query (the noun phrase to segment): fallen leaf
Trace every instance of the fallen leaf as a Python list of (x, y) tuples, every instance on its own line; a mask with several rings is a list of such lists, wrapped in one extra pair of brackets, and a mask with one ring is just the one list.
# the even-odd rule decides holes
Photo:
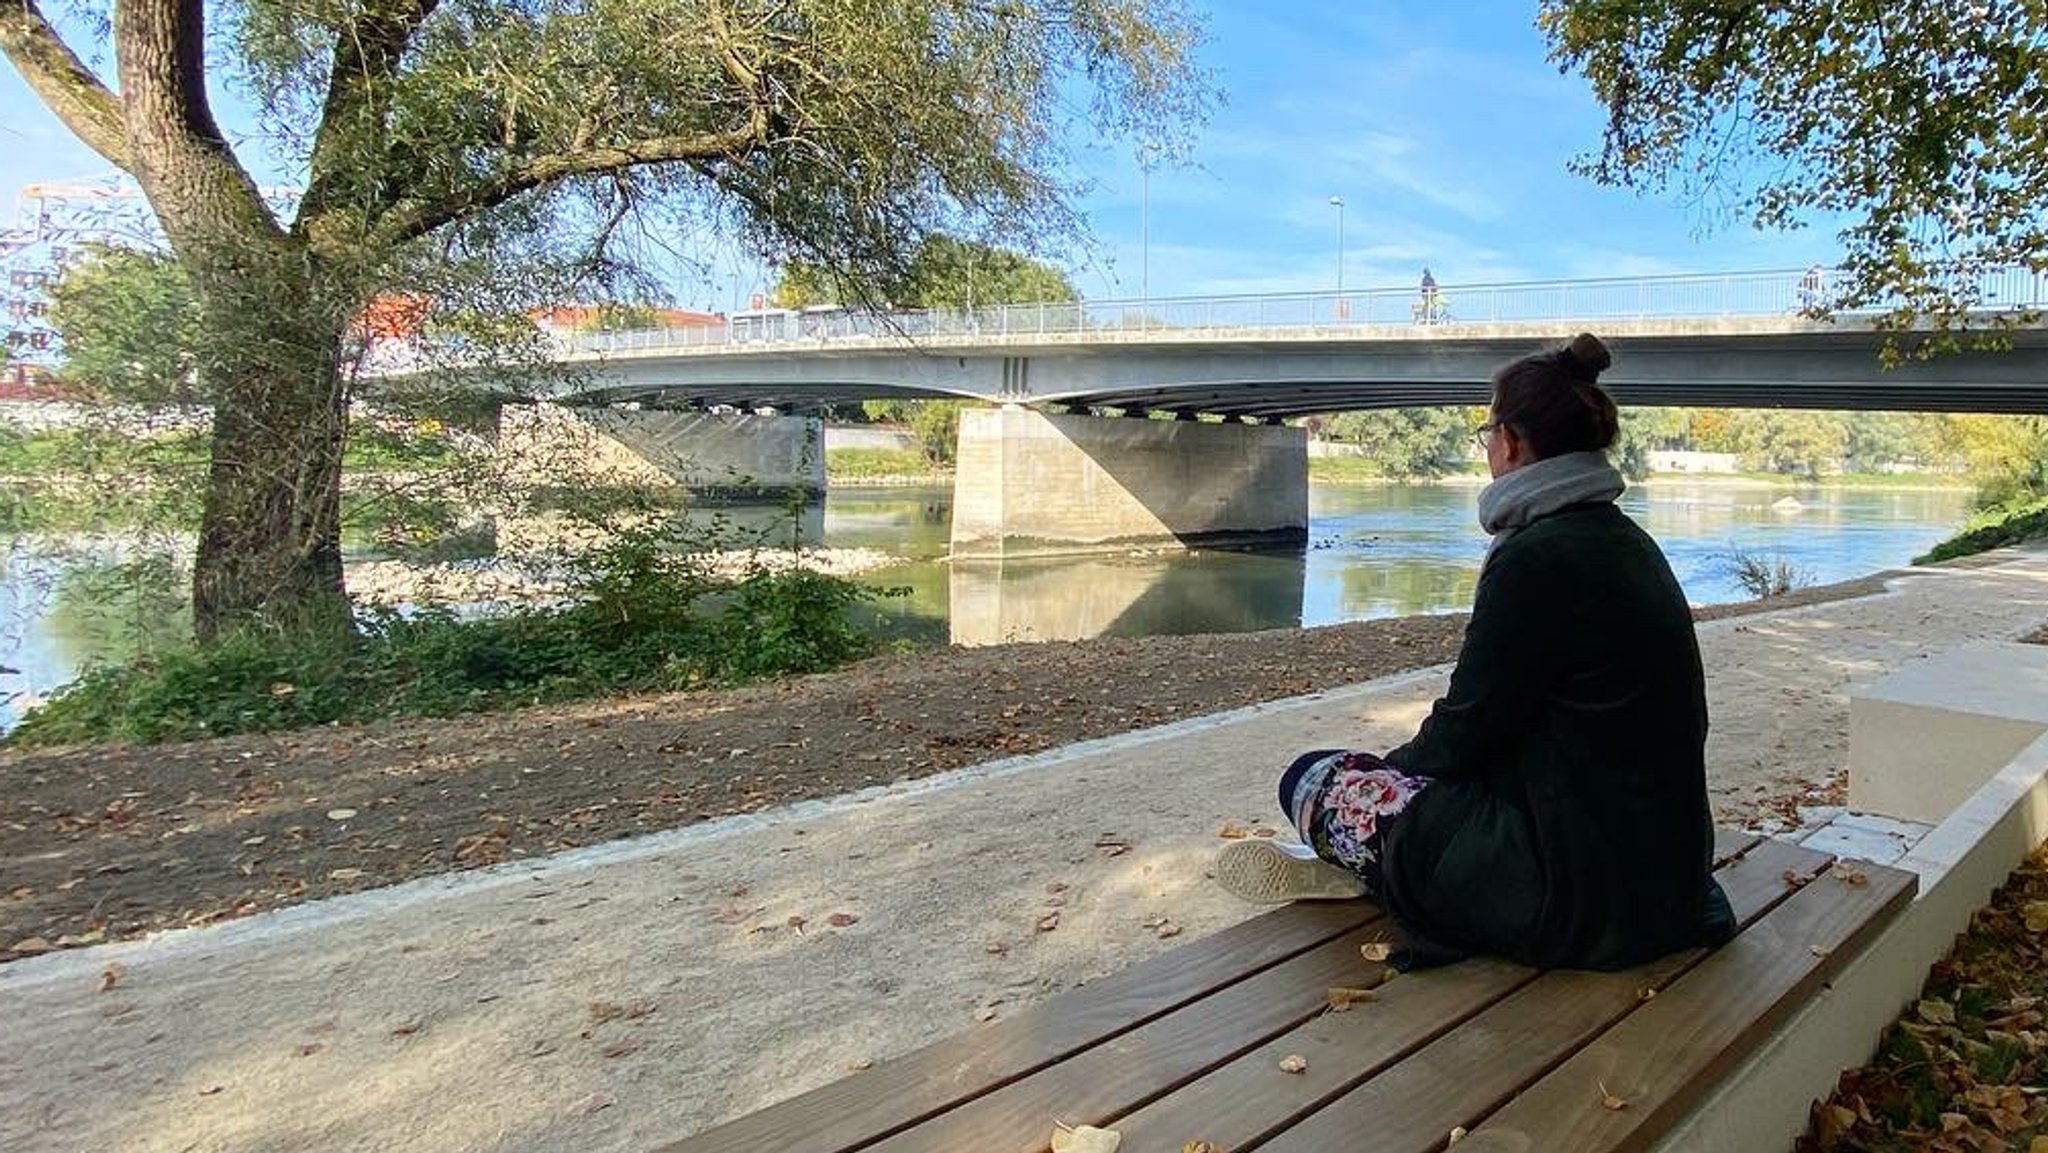
[(1277, 835), (1277, 830), (1271, 827), (1265, 826), (1256, 826), (1251, 831), (1251, 835), (1256, 838), (1271, 838)]
[(2036, 1136), (2030, 1141), (2028, 1153), (2048, 1153), (2048, 1136)]
[(1093, 846), (1104, 851), (1104, 855), (1111, 857), (1119, 856), (1129, 851), (1131, 846), (1128, 840), (1114, 833), (1102, 833), (1094, 841)]
[(639, 1050), (643, 1046), (643, 1042), (636, 1038), (629, 1037), (615, 1043), (602, 1050), (602, 1058), (611, 1059), (627, 1056)]
[(843, 928), (856, 923), (859, 919), (858, 915), (842, 912), (834, 912), (826, 918), (828, 925), (839, 928)]
[(1869, 885), (1869, 878), (1865, 871), (1847, 862), (1839, 862), (1831, 869), (1831, 877), (1852, 887), (1861, 887)]
[(326, 815), (330, 820), (339, 821), (345, 821), (357, 817), (357, 810), (352, 808), (336, 808), (327, 811)]
[(1070, 1127), (1056, 1123), (1051, 1139), (1051, 1153), (1114, 1153), (1121, 1141), (1121, 1135), (1115, 1131), (1089, 1126)]
[(1384, 963), (1389, 959), (1392, 953), (1392, 947), (1391, 943), (1375, 941), (1360, 946), (1360, 953), (1364, 960), (1371, 963)]
[(1047, 895), (1043, 902), (1046, 907), (1056, 908), (1066, 906), (1067, 900), (1063, 895), (1057, 894)]
[(786, 926), (801, 935), (807, 922), (805, 918), (799, 915), (790, 915), (786, 921)]
[(1220, 838), (1233, 840), (1246, 838), (1250, 833), (1247, 827), (1235, 821), (1226, 821), (1217, 833)]
[(53, 947), (47, 939), (39, 936), (32, 936), (18, 941), (11, 946), (11, 951), (22, 954), (32, 954), (45, 953), (51, 951)]
[(1227, 1153), (1222, 1148), (1204, 1140), (1192, 1140), (1185, 1143), (1182, 1148), (1181, 1153)]
[(257, 835), (243, 839), (240, 843), (244, 846), (254, 847), (264, 844), (267, 840), (267, 836), (263, 835)]
[(1460, 1140), (1467, 1135), (1468, 1130), (1462, 1126), (1452, 1128), (1449, 1132), (1447, 1142), (1447, 1146), (1456, 1144)]
[(1827, 957), (1830, 953), (1832, 949), (1819, 945), (1811, 945), (1809, 948), (1810, 953), (1817, 957)]
[(1156, 927), (1155, 932), (1157, 937), (1162, 939), (1174, 937), (1182, 933), (1182, 927), (1170, 921), (1162, 923)]
[(316, 1042), (310, 1042), (298, 1046), (297, 1055), (301, 1057), (311, 1056), (323, 1051), (326, 1047), (324, 1043)]
[(1377, 1000), (1377, 991), (1370, 989), (1347, 987), (1330, 987), (1327, 992), (1328, 1008), (1334, 1012), (1344, 1012), (1356, 1004), (1373, 1002)]
[(1049, 894), (1059, 894), (1065, 892), (1069, 887), (1065, 882), (1050, 882), (1044, 889)]
[(1598, 1085), (1602, 1096), (1602, 1107), (1609, 1111), (1622, 1111), (1628, 1107), (1629, 1102), (1625, 1099), (1614, 1094), (1602, 1083)]
[(357, 879), (364, 875), (364, 870), (350, 867), (331, 870), (328, 874), (329, 879), (333, 880), (342, 881)]
[(616, 1099), (610, 1095), (602, 1092), (593, 1092), (571, 1104), (566, 1111), (573, 1116), (588, 1116), (616, 1104)]
[(415, 1018), (406, 1021), (393, 1029), (390, 1035), (397, 1036), (408, 1036), (417, 1033), (423, 1026), (423, 1020)]
[(215, 1085), (199, 1091), (198, 1095), (202, 1097), (216, 1095), (224, 1091), (225, 1085)]
[(863, 1071), (872, 1067), (874, 1063), (872, 1059), (863, 1057), (850, 1061), (847, 1066), (851, 1071)]
[(1291, 1074), (1302, 1074), (1306, 1072), (1308, 1064), (1305, 1058), (1297, 1054), (1291, 1054), (1278, 1061), (1278, 1068), (1283, 1072)]
[(2048, 901), (2036, 901), (2027, 903), (2022, 910), (2025, 926), (2028, 931), (2038, 934), (2048, 930)]
[(126, 975), (127, 971), (125, 966), (118, 962), (113, 962), (105, 966), (102, 972), (98, 991), (102, 994), (113, 989)]
[(977, 1019), (982, 1022), (990, 1022), (996, 1019), (999, 1014), (998, 1009), (994, 1006), (988, 1006), (977, 1012)]
[(1056, 910), (1044, 914), (1038, 919), (1035, 927), (1037, 932), (1050, 932), (1058, 927), (1060, 919), (1060, 913)]
[(1009, 947), (1004, 941), (991, 941), (984, 945), (984, 952), (991, 955), (999, 956), (1006, 955)]
[(1956, 1022), (1955, 1008), (1951, 1003), (1933, 999), (1921, 999), (1916, 1006), (1916, 1012), (1924, 1020), (1932, 1024), (1950, 1025)]
[(1638, 1002), (1645, 1002), (1654, 998), (1657, 994), (1657, 989), (1653, 986), (1646, 985), (1638, 989), (1636, 995)]

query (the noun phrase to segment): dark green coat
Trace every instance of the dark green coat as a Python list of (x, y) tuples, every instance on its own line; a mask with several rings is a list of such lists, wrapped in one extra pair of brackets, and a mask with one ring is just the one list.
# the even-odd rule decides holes
[(1574, 505), (1536, 520), (1497, 545), (1481, 572), (1471, 617), (1449, 687), (1413, 739), (1384, 757), (1409, 774), (1435, 778), (1387, 833), (1383, 847), (1386, 904), (1412, 941), (1412, 964), (1430, 964), (1474, 951), (1537, 965), (1618, 969), (1693, 945), (1719, 943), (1733, 931), (1728, 906), (1712, 879), (1712, 829), (1705, 784), (1704, 746), (1708, 725), (1702, 665), (1687, 601), (1655, 541), (1610, 502)]

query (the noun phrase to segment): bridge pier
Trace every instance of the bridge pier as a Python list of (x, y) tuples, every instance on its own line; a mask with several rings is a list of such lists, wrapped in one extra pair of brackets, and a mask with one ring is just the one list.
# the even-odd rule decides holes
[(952, 527), (952, 551), (956, 558), (991, 558), (1167, 546), (1196, 547), (1300, 546), (1307, 540), (1307, 432), (1301, 428), (1053, 415), (1007, 407), (963, 410), (959, 431)]
[(718, 498), (786, 495), (794, 489), (816, 498), (825, 488), (822, 422), (814, 417), (706, 413), (680, 410), (604, 408), (538, 404), (504, 406), (499, 419), (498, 448), (510, 475), (522, 483), (542, 485), (611, 485), (685, 489), (703, 497)]

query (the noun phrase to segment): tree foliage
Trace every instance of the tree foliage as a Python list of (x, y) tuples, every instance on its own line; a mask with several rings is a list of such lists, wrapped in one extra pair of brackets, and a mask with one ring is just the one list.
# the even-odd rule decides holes
[(1606, 184), (1722, 196), (1730, 209), (1766, 227), (1793, 227), (1818, 219), (1841, 219), (1847, 276), (1831, 287), (1837, 307), (1886, 309), (1895, 327), (1928, 320), (1949, 336), (1924, 347), (1950, 345), (1968, 310), (2008, 304), (1988, 297), (1980, 273), (2001, 265), (2048, 270), (2048, 122), (2048, 7), (2024, 0), (1895, 5), (1820, 3), (1796, 0), (1734, 5), (1706, 0), (1543, 0), (1538, 18), (1560, 67), (1584, 74), (1609, 113), (1603, 146), (1576, 166)]
[(63, 353), (62, 377), (68, 385), (103, 399), (143, 405), (183, 405), (201, 402), (206, 395), (198, 372), (203, 320), (199, 302), (183, 269), (165, 254), (121, 247), (100, 247), (68, 268), (51, 290), (51, 322), (60, 335)]
[(1326, 418), (1323, 432), (1329, 439), (1362, 445), (1368, 458), (1376, 462), (1384, 475), (1393, 479), (1438, 477), (1459, 469), (1467, 457), (1475, 423), (1461, 407), (1418, 407), (1342, 412)]
[[(970, 308), (1009, 303), (1068, 302), (1078, 300), (1080, 295), (1061, 269), (1013, 250), (947, 236), (930, 236), (919, 242), (904, 272), (877, 283), (868, 290), (875, 300), (899, 308)], [(795, 308), (844, 302), (848, 298), (827, 268), (798, 261), (786, 267), (773, 295), (780, 307)]]

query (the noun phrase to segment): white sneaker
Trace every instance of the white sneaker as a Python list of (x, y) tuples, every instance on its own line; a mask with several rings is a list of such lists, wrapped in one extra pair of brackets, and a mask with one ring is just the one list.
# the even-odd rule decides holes
[(1366, 892), (1363, 881), (1347, 870), (1318, 858), (1309, 846), (1258, 839), (1235, 842), (1221, 849), (1212, 868), (1218, 884), (1237, 897), (1259, 903), (1281, 903), (1296, 900), (1361, 898)]

